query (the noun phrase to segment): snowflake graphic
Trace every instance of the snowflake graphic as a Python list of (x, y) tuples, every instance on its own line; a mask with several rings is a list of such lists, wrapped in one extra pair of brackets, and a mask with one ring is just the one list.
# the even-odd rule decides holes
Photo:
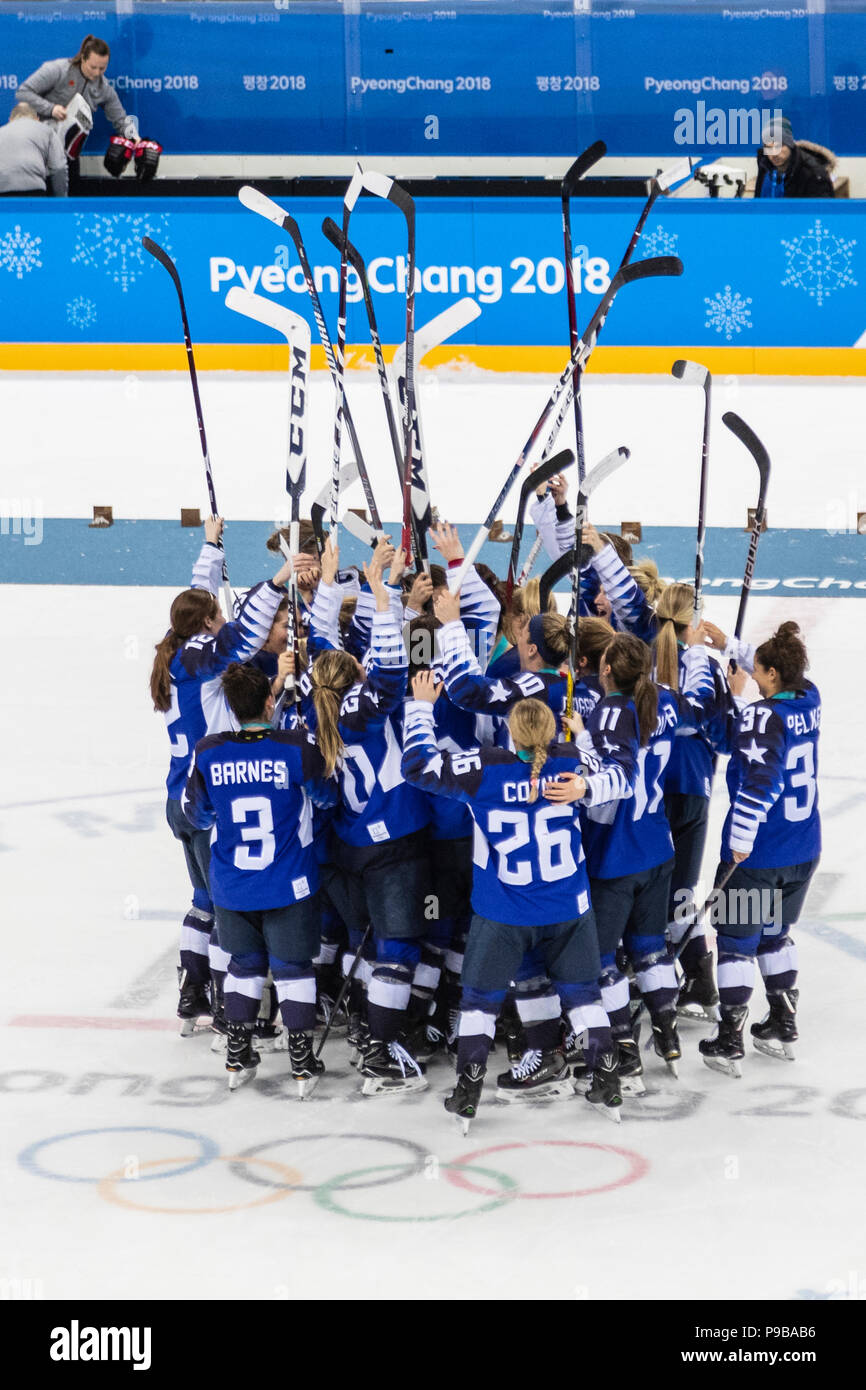
[(0, 265), (21, 280), (24, 274), (42, 266), (39, 249), (42, 238), (23, 231), (19, 225), (15, 225), (12, 231), (0, 237)]
[(678, 234), (665, 231), (661, 224), (649, 234), (642, 237), (640, 255), (645, 258), (675, 255), (677, 251)]
[(116, 213), (112, 214), (75, 214), (76, 236), (71, 261), (93, 269), (103, 270), (125, 294), (145, 269), (156, 264), (141, 244), (142, 237), (149, 236), (170, 251), (170, 245), (167, 239), (169, 218), (167, 214), (156, 215)]
[(96, 306), (92, 300), (79, 296), (66, 305), (66, 318), (75, 327), (81, 330), (85, 330), (96, 322), (97, 317)]
[(752, 329), (750, 306), (752, 302), (752, 297), (742, 298), (738, 291), (733, 291), (727, 284), (723, 291), (717, 292), (712, 299), (705, 297), (704, 302), (707, 307), (705, 326), (720, 334), (724, 333), (726, 340), (730, 342), (734, 334), (738, 334), (745, 328)]
[(819, 218), (804, 235), (780, 242), (786, 253), (786, 274), (780, 285), (802, 289), (821, 307), (825, 299), (838, 290), (857, 285), (852, 268), (852, 251), (857, 243), (855, 239), (845, 240), (826, 230)]

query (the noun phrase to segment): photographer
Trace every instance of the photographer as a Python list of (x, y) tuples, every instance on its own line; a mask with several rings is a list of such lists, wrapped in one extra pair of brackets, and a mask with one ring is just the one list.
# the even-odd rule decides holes
[(48, 192), (53, 196), (66, 196), (68, 191), (67, 160), (60, 140), (54, 128), (40, 123), (36, 111), (26, 103), (18, 103), (12, 110), (8, 123), (0, 128), (0, 196), (45, 196)]
[(768, 126), (762, 131), (763, 147), (756, 152), (758, 171), (754, 198), (833, 197), (835, 192), (831, 175), (836, 163), (836, 157), (826, 148), (807, 141), (795, 141), (790, 122), (785, 118)]

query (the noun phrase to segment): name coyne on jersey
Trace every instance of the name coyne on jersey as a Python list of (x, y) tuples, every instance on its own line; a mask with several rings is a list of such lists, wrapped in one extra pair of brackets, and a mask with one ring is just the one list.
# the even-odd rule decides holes
[(207, 769), (213, 786), (263, 783), (271, 783), (279, 789), (288, 787), (289, 781), (287, 764), (281, 760), (258, 760), (214, 762)]

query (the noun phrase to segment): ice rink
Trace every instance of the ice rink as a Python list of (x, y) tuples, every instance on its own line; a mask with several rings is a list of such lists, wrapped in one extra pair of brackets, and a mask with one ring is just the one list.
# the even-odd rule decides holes
[[(165, 730), (147, 700), (151, 656), (184, 573), (171, 588), (63, 584), (64, 556), (35, 550), (42, 583), (5, 586), (0, 848), (4, 903), (2, 1248), (0, 1284), (54, 1298), (182, 1299), (187, 1297), (481, 1299), (849, 1299), (866, 1295), (866, 1230), (861, 1219), (866, 1087), (860, 1044), (866, 971), (861, 863), (866, 759), (860, 734), (866, 661), (860, 603), (781, 592), (752, 598), (746, 633), (758, 641), (791, 616), (801, 624), (824, 705), (820, 784), (825, 849), (796, 938), (801, 953), (801, 1036), (794, 1064), (748, 1052), (740, 1082), (707, 1070), (696, 1052), (703, 1028), (685, 1022), (679, 1081), (645, 1052), (646, 1097), (627, 1100), (619, 1127), (575, 1099), (510, 1107), (494, 1100), (495, 1073), (508, 1065), (501, 1046), (492, 1057), (484, 1103), (466, 1140), (441, 1106), (453, 1073), (444, 1061), (430, 1065), (428, 1091), (415, 1097), (362, 1098), (342, 1040), (328, 1042), (326, 1074), (309, 1103), (295, 1100), (285, 1053), (265, 1054), (256, 1080), (231, 1096), (208, 1033), (180, 1039), (174, 1014), (177, 934), (190, 894), (182, 857), (164, 821)], [(87, 517), (92, 503), (113, 502), (118, 517), (169, 517), (204, 500), (188, 384), (183, 377), (15, 377), (0, 379), (0, 400), (12, 440), (0, 472), (3, 496), (39, 498), (46, 517)], [(712, 525), (742, 527), (753, 489), (749, 460), (718, 424), (722, 409), (737, 409), (766, 440), (774, 461), (770, 525), (820, 528), (859, 502), (863, 386), (853, 382), (750, 382), (718, 382), (709, 511)], [(587, 382), (589, 459), (625, 442), (636, 456), (598, 518), (640, 517), (648, 524), (693, 525), (701, 402), (670, 381), (597, 379)], [(453, 520), (477, 521), (499, 485), (487, 472), (519, 449), (547, 392), (538, 381), (425, 376), (425, 423), (436, 502)], [(222, 510), (236, 519), (279, 516), (285, 398), (278, 378), (208, 378), (203, 391)], [(352, 388), (370, 441), (384, 439), (371, 383)], [(711, 877), (726, 796), (717, 778), (705, 871)], [(736, 599), (708, 594), (706, 616), (729, 628)], [(382, 512), (398, 511), (388, 455), (375, 468), (394, 490)], [(327, 443), (315, 442), (317, 470), (327, 469)], [(683, 572), (692, 564), (693, 538), (683, 540)], [(256, 401), (261, 406), (255, 430), (243, 428)], [(763, 1015), (760, 985), (750, 1019)]]

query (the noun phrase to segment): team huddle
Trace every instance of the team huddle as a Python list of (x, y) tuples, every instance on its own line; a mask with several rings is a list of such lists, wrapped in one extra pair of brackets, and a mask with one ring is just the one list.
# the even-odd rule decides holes
[[(766, 1017), (750, 1025), (753, 1044), (772, 1056), (791, 1058), (797, 1035), (797, 955), (791, 936), (821, 851), (816, 780), (820, 703), (796, 624), (786, 623), (756, 648), (695, 617), (691, 586), (662, 583), (652, 563), (636, 563), (623, 539), (584, 527), (576, 668), (567, 670), (573, 625), (531, 579), (509, 591), (485, 565), (466, 566), (456, 530), (442, 524), (429, 533), (444, 562), (407, 576), (405, 553), (381, 539), (362, 571), (340, 570), (337, 546), (307, 543), (266, 582), (249, 589), (227, 622), (217, 603), (222, 571), (221, 522), (213, 518), (189, 588), (176, 596), (150, 679), (154, 706), (165, 715), (170, 742), (167, 819), (186, 856), (194, 896), (181, 928), (179, 1017), (184, 1035), (205, 1019), (224, 1054), (230, 1088), (255, 1075), (262, 1049), (284, 1050), (300, 1096), (308, 1095), (324, 1071), (316, 1029), (345, 1038), (366, 1096), (425, 1089), (428, 1067), (453, 1060), (457, 1081), (444, 1105), (466, 1129), (476, 1113), (494, 1040), (508, 1053), (495, 1093), (504, 1100), (583, 1094), (600, 1112), (618, 1121), (624, 1097), (644, 1093), (641, 1020), (647, 1014), (657, 1063), (676, 1075), (683, 1017), (717, 1025), (697, 1046), (707, 1066), (738, 1076), (757, 961), (766, 994)], [(699, 892), (713, 779), (719, 755), (726, 755), (730, 804), (719, 847), (709, 848), (716, 885), (709, 907)], [(539, 534), (554, 558), (571, 544), (573, 528), (562, 482), (555, 477), (533, 511)], [(761, 697), (747, 704), (741, 693), (751, 673)], [(293, 615), (285, 587), (292, 576), (299, 599)], [(716, 966), (706, 932), (716, 931)]]

